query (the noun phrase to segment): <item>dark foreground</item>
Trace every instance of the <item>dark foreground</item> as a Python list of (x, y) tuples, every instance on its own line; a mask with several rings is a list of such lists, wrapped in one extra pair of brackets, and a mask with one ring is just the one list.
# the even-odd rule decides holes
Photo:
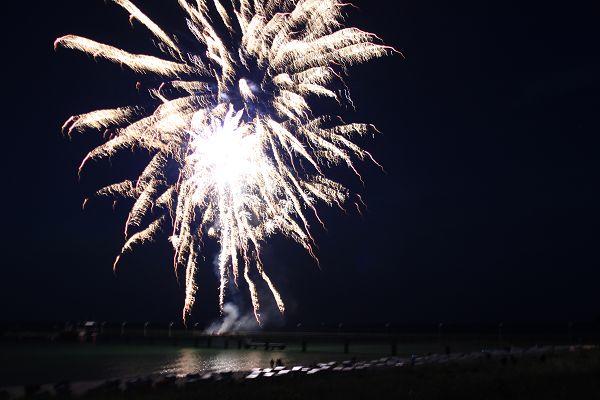
[[(253, 380), (226, 379), (216, 382), (200, 382), (179, 388), (166, 385), (162, 387), (138, 387), (123, 391), (107, 389), (84, 395), (81, 399), (154, 399), (158, 400), (173, 399), (242, 399), (246, 400), (289, 399), (479, 399), (600, 399), (600, 349), (587, 350), (579, 348), (574, 350), (516, 357), (497, 355), (470, 360), (455, 361), (411, 366), (342, 372), (324, 372), (312, 375), (294, 375)], [(33, 398), (70, 398), (69, 394), (53, 396), (41, 394)]]

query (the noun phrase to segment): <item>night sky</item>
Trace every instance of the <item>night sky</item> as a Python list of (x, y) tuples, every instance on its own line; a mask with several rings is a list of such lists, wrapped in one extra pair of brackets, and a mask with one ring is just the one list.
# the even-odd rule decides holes
[[(369, 210), (362, 217), (349, 207), (347, 213), (321, 208), (327, 232), (313, 222), (321, 268), (299, 247), (277, 237), (265, 245), (265, 264), (288, 304), (287, 324), (418, 322), (579, 321), (600, 318), (598, 147), (600, 143), (600, 66), (598, 14), (588, 2), (451, 2), (439, 0), (353, 1), (361, 9), (349, 11), (349, 23), (376, 33), (406, 55), (380, 59), (355, 68), (349, 81), (358, 111), (343, 110), (346, 120), (374, 122), (383, 134), (363, 143), (385, 167), (385, 173), (370, 163), (359, 165), (366, 183), (364, 187), (348, 172), (334, 171), (335, 176), (363, 195)], [(132, 29), (123, 10), (102, 0), (34, 2), (28, 9), (4, 11), (4, 51), (3, 96), (2, 157), (3, 257), (0, 284), (0, 321), (100, 320), (180, 321), (185, 289), (176, 282), (172, 267), (172, 251), (165, 237), (126, 256), (116, 277), (110, 267), (123, 242), (123, 225), (130, 205), (123, 203), (113, 213), (110, 201), (92, 199), (86, 212), (81, 211), (82, 200), (95, 189), (140, 171), (145, 156), (127, 154), (110, 162), (92, 163), (78, 183), (76, 171), (83, 156), (101, 140), (92, 132), (68, 140), (61, 136), (60, 126), (71, 115), (102, 108), (138, 103), (146, 96), (135, 89), (136, 75), (117, 66), (65, 49), (53, 50), (53, 39), (72, 32), (133, 51), (160, 55), (140, 23)], [(207, 323), (217, 315), (217, 281), (211, 265), (216, 249), (208, 248), (199, 276), (199, 292), (192, 320)], [(137, 4), (168, 32), (184, 29), (182, 15), (174, 0), (137, 0)]]

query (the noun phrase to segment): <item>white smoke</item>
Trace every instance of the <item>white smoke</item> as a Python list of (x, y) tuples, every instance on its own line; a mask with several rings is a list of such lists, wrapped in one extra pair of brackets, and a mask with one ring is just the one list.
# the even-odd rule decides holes
[(204, 333), (214, 335), (219, 335), (256, 329), (258, 325), (252, 313), (248, 313), (244, 315), (240, 316), (239, 308), (234, 303), (226, 303), (223, 308), (223, 314), (220, 320), (215, 321), (205, 329)]

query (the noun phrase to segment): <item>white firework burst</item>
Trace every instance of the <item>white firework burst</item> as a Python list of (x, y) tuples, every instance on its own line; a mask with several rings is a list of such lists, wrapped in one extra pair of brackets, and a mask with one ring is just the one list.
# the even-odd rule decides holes
[[(218, 261), (220, 277), (219, 303), (223, 308), (228, 283), (244, 279), (249, 289), (256, 319), (260, 322), (260, 303), (255, 279), (262, 279), (271, 290), (280, 311), (284, 313), (284, 301), (266, 273), (261, 260), (261, 246), (268, 237), (280, 232), (295, 241), (313, 255), (308, 213), (321, 223), (316, 210), (317, 202), (343, 207), (349, 192), (341, 185), (325, 176), (323, 170), (331, 165), (344, 164), (357, 173), (353, 160), (372, 157), (352, 141), (353, 137), (377, 132), (372, 125), (357, 123), (347, 124), (335, 116), (322, 115), (311, 106), (311, 97), (324, 97), (340, 104), (351, 101), (342, 80), (349, 66), (394, 52), (392, 48), (382, 45), (376, 35), (353, 28), (343, 28), (343, 4), (333, 0), (233, 0), (226, 4), (216, 0), (178, 0), (194, 40), (193, 46), (183, 46), (182, 39), (166, 33), (129, 0), (113, 0), (153, 34), (165, 58), (135, 54), (79, 36), (67, 35), (56, 40), (55, 45), (73, 49), (126, 66), (139, 74), (151, 74), (161, 78), (161, 83), (149, 92), (159, 103), (149, 112), (134, 106), (92, 112), (70, 118), (63, 127), (69, 134), (90, 129), (111, 131), (110, 139), (86, 155), (80, 169), (89, 161), (109, 157), (124, 149), (146, 149), (153, 157), (136, 181), (125, 181), (102, 188), (97, 195), (135, 200), (125, 226), (126, 241), (121, 254), (141, 243), (154, 239), (162, 230), (173, 229), (170, 238), (175, 250), (174, 270), (185, 269), (186, 298), (182, 318), (187, 318), (195, 301), (197, 258), (206, 235), (220, 242)], [(167, 164), (177, 165), (178, 179), (170, 179), (166, 174)]]

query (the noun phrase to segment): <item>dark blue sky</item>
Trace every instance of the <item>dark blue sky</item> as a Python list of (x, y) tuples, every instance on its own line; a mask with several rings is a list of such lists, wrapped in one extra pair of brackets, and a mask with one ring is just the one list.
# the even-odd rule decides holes
[[(364, 144), (386, 168), (386, 173), (367, 163), (360, 166), (367, 184), (363, 189), (351, 174), (340, 172), (336, 176), (363, 193), (370, 210), (362, 217), (351, 211), (346, 215), (334, 210), (323, 210), (328, 232), (314, 224), (321, 269), (299, 248), (278, 238), (266, 245), (266, 263), (289, 306), (287, 321), (367, 323), (392, 322), (543, 321), (589, 320), (600, 316), (598, 235), (599, 217), (598, 163), (600, 91), (597, 13), (584, 2), (448, 2), (439, 0), (369, 1), (354, 1), (361, 9), (350, 12), (350, 23), (377, 33), (389, 44), (403, 51), (406, 58), (392, 57), (357, 67), (349, 80), (358, 112), (345, 114), (346, 119), (374, 122), (384, 134)], [(0, 290), (0, 320), (179, 320), (184, 293), (172, 273), (170, 249), (165, 239), (125, 257), (118, 276), (112, 275), (111, 264), (122, 243), (122, 227), (128, 209), (124, 204), (113, 213), (109, 202), (92, 201), (86, 213), (81, 211), (82, 199), (101, 184), (133, 173), (143, 165), (143, 157), (128, 157), (92, 166), (79, 183), (75, 174), (81, 158), (100, 141), (91, 133), (66, 141), (59, 130), (67, 116), (99, 108), (139, 102), (135, 75), (107, 62), (96, 62), (80, 54), (51, 48), (54, 38), (72, 32), (132, 50), (157, 53), (143, 28), (130, 28), (125, 14), (115, 6), (99, 0), (37, 3), (29, 9), (5, 11), (5, 45), (3, 97), (13, 103), (4, 106), (3, 203), (5, 222)], [(213, 254), (206, 255), (194, 319), (205, 323), (216, 315), (216, 281), (211, 265)], [(137, 3), (168, 31), (183, 28), (176, 2), (154, 0)]]

